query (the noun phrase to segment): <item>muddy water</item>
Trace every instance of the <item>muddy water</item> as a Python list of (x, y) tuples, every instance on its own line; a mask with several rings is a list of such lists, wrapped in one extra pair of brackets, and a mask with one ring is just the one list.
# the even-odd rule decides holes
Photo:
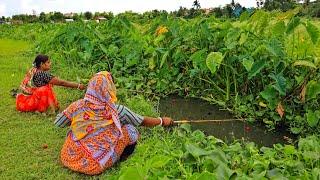
[[(193, 130), (198, 129), (202, 130), (208, 135), (213, 135), (218, 138), (224, 140), (228, 142), (238, 139), (246, 141), (254, 142), (260, 146), (265, 146), (272, 147), (272, 145), (278, 143), (285, 144), (289, 144), (294, 138), (292, 135), (284, 130), (278, 130), (275, 132), (271, 132), (267, 130), (264, 126), (260, 125), (254, 124), (238, 121), (225, 122), (203, 123), (191, 123)], [(179, 97), (172, 96), (160, 100), (159, 109), (161, 116), (169, 116), (176, 120), (208, 120), (215, 119), (213, 120), (233, 119), (234, 117), (229, 112), (221, 110), (216, 106), (210, 104), (204, 101), (197, 99), (186, 99)]]

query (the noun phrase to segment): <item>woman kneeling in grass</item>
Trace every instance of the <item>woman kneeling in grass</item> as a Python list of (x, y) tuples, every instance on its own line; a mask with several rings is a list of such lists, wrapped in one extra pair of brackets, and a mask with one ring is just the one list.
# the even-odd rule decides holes
[(44, 55), (38, 55), (35, 59), (33, 63), (34, 67), (29, 70), (25, 77), (20, 86), (22, 93), (16, 95), (16, 110), (24, 112), (34, 112), (36, 111), (41, 112), (46, 112), (49, 106), (52, 113), (59, 108), (57, 99), (56, 98), (52, 86), (55, 85), (73, 88), (77, 88), (81, 90), (85, 89), (85, 86), (79, 83), (70, 82), (58, 78), (52, 75), (49, 71), (51, 67), (51, 62), (48, 56)]
[(134, 126), (142, 125), (151, 127), (157, 125), (168, 126), (172, 124), (172, 119), (167, 117), (161, 118), (143, 117), (134, 113), (124, 106), (115, 104), (117, 100), (115, 87), (111, 76), (109, 72), (106, 71), (95, 74), (89, 82), (85, 97), (73, 103), (57, 116), (55, 123), (56, 126), (63, 127), (70, 125), (71, 131), (68, 132), (67, 137), (61, 151), (61, 160), (63, 165), (74, 171), (91, 175), (99, 174), (110, 167), (120, 159), (124, 159), (133, 152), (135, 146), (139, 136), (138, 132)]

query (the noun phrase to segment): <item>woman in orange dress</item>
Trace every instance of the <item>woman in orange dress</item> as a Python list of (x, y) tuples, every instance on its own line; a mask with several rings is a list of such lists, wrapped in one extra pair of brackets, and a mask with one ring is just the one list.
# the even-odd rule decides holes
[(74, 102), (70, 105), (61, 113), (57, 117), (55, 124), (60, 127), (70, 126), (70, 130), (67, 135), (67, 137), (61, 151), (61, 160), (63, 165), (74, 171), (90, 175), (94, 175), (102, 173), (120, 159), (127, 156), (133, 152), (136, 143), (139, 137), (139, 134), (134, 125), (155, 126), (157, 125), (168, 126), (172, 124), (172, 119), (167, 117), (161, 118), (142, 117), (130, 111), (124, 106), (115, 104), (117, 100), (115, 87), (111, 76), (109, 72), (105, 71), (98, 73), (91, 78), (88, 84), (87, 90), (84, 98)]
[(51, 86), (55, 85), (73, 88), (77, 88), (81, 90), (85, 89), (85, 86), (83, 84), (66, 81), (58, 78), (52, 75), (49, 71), (51, 68), (51, 62), (48, 56), (39, 54), (35, 59), (33, 65), (34, 67), (29, 70), (24, 79), (21, 83), (20, 86), (22, 93), (17, 94), (16, 99), (16, 110), (23, 112), (34, 112), (36, 111), (41, 112), (45, 112), (49, 107), (52, 112), (55, 112), (59, 107), (58, 102)]

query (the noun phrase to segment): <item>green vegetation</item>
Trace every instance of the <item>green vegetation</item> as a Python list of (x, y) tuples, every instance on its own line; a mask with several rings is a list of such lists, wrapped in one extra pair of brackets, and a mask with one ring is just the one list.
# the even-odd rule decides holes
[(196, 18), (187, 20), (168, 16), (162, 16), (146, 22), (142, 20), (130, 20), (122, 16), (100, 24), (82, 23), (51, 25), (42, 24), (19, 26), (4, 26), (3, 37), (8, 37), (36, 40), (36, 51), (48, 54), (61, 65), (75, 67), (87, 70), (76, 78), (80, 80), (86, 80), (97, 71), (105, 69), (111, 71), (116, 79), (117, 86), (133, 92), (147, 96), (162, 96), (174, 93), (184, 96), (198, 97), (219, 105), (231, 111), (237, 116), (254, 121), (260, 121), (264, 123), (271, 129), (284, 125), (288, 127), (294, 134), (301, 134), (319, 132), (319, 95), (320, 91), (319, 80), (319, 61), (320, 53), (319, 29), (314, 20), (298, 18), (299, 8), (285, 13), (276, 12), (271, 14), (263, 11), (258, 11), (252, 15), (244, 13), (237, 22), (212, 17), (206, 18)]
[[(271, 129), (276, 129), (278, 125), (286, 125), (292, 132), (303, 136), (296, 145), (283, 145), (277, 144), (270, 148), (259, 148), (252, 143), (236, 142), (227, 144), (211, 136), (206, 137), (201, 131), (190, 131), (190, 127), (184, 126), (168, 130), (158, 127), (151, 129), (140, 128), (141, 139), (133, 156), (97, 177), (112, 179), (142, 178), (197, 179), (263, 179), (267, 178), (320, 179), (319, 99), (320, 89), (319, 61), (320, 57), (319, 21), (298, 17), (299, 8), (285, 13), (257, 11), (252, 15), (245, 13), (236, 21), (211, 17), (203, 18), (186, 19), (165, 15), (159, 16), (147, 21), (135, 17), (119, 16), (103, 23), (43, 24), (29, 24), (18, 26), (0, 26), (0, 41), (0, 93), (1, 103), (0, 154), (0, 178), (11, 179), (47, 178), (52, 179), (83, 179), (88, 177), (70, 171), (62, 167), (59, 161), (59, 154), (67, 129), (59, 129), (53, 126), (54, 116), (46, 116), (30, 113), (18, 113), (15, 109), (15, 101), (8, 92), (18, 86), (37, 52), (47, 53), (53, 60), (53, 73), (66, 79), (86, 82), (96, 72), (102, 70), (110, 70), (115, 78), (121, 103), (144, 115), (157, 115), (149, 101), (144, 98), (163, 96), (174, 93), (184, 96), (201, 98), (230, 110), (237, 116), (247, 118), (254, 122), (261, 121)], [(62, 108), (83, 95), (75, 90), (55, 88)], [(25, 40), (30, 43), (7, 39), (7, 38)]]

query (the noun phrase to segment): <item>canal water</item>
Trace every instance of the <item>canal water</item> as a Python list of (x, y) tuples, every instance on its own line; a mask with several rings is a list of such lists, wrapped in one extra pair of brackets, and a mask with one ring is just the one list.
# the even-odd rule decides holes
[[(221, 122), (197, 123), (190, 123), (193, 130), (197, 129), (202, 130), (205, 134), (214, 136), (225, 141), (230, 142), (236, 139), (247, 141), (254, 142), (260, 146), (264, 146), (271, 147), (277, 143), (286, 144), (290, 144), (295, 139), (294, 136), (285, 130), (268, 131), (268, 129), (262, 125), (251, 123), (239, 121), (223, 121)], [(217, 120), (234, 119), (234, 117), (227, 111), (220, 110), (217, 106), (208, 103), (208, 102), (198, 99), (187, 99), (174, 96), (161, 99), (159, 105), (159, 109), (161, 116), (167, 116), (171, 117), (175, 120)]]

